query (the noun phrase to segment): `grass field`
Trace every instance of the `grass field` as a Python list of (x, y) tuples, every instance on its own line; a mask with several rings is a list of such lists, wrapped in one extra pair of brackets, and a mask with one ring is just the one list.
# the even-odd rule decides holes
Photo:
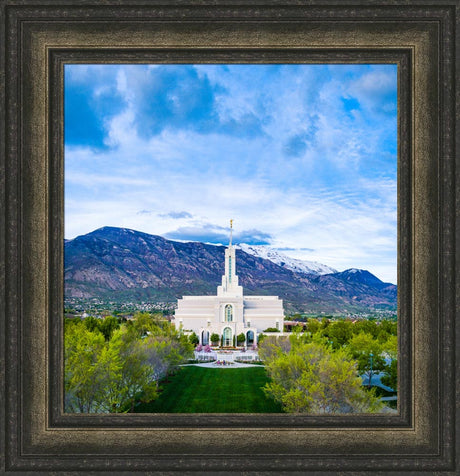
[(207, 368), (188, 366), (180, 369), (178, 373), (168, 379), (170, 380), (162, 384), (162, 391), (158, 399), (149, 403), (142, 403), (135, 407), (135, 412), (150, 413), (281, 413), (282, 409), (279, 404), (265, 396), (262, 387), (269, 381), (263, 367), (254, 367), (229, 369)]

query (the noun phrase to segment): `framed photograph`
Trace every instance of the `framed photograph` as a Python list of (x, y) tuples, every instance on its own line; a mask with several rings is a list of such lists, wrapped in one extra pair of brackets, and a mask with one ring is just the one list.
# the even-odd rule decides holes
[[(7, 1), (2, 3), (3, 68), (5, 73), (2, 126), (5, 148), (4, 224), (5, 300), (1, 324), (5, 406), (1, 411), (4, 472), (33, 471), (224, 472), (396, 471), (401, 474), (417, 471), (455, 472), (455, 197), (455, 60), (454, 49), (455, 1), (429, 6), (362, 3), (352, 8), (322, 1), (317, 5), (232, 3), (212, 5), (191, 3), (101, 5), (96, 2), (47, 4)], [(398, 343), (398, 406), (393, 412), (321, 414), (259, 411), (225, 412), (147, 411), (135, 414), (77, 410), (66, 391), (63, 308), (80, 304), (90, 286), (100, 286), (88, 267), (79, 275), (69, 271), (82, 256), (76, 238), (107, 233), (148, 233), (140, 239), (162, 234), (168, 240), (222, 243), (222, 234), (229, 236), (222, 279), (213, 299), (222, 304), (222, 316), (195, 324), (190, 309), (207, 302), (197, 288), (178, 303), (176, 328), (188, 336), (195, 333), (200, 347), (209, 346), (215, 333), (221, 347), (238, 347), (239, 332), (253, 346), (259, 334), (281, 332), (282, 318), (256, 324), (257, 318), (244, 313), (238, 328), (239, 256), (231, 243), (247, 241), (240, 251), (257, 260), (261, 244), (298, 249), (302, 245), (287, 239), (306, 232), (298, 222), (276, 227), (282, 216), (307, 215), (314, 198), (324, 207), (331, 192), (324, 183), (334, 180), (327, 161), (347, 150), (347, 170), (352, 157), (360, 161), (360, 146), (376, 159), (363, 175), (352, 178), (348, 169), (341, 178), (354, 188), (353, 200), (375, 204), (380, 226), (385, 226), (382, 196), (398, 202), (389, 212), (394, 214), (394, 275), (383, 280), (397, 285)], [(309, 194), (298, 194), (295, 208), (287, 208), (286, 196), (294, 190), (292, 178), (313, 169), (299, 168), (300, 156), (305, 161), (318, 129), (340, 141), (341, 147), (328, 152), (326, 136), (309, 159), (324, 153), (323, 168)], [(275, 196), (261, 206), (272, 209), (272, 222), (265, 228), (256, 219), (263, 211), (255, 207), (247, 217), (237, 205), (235, 189), (251, 203), (256, 186), (259, 197), (267, 196), (268, 186)], [(357, 96), (371, 108), (384, 94), (385, 115), (367, 115), (348, 94), (334, 95), (333, 88), (346, 92), (354, 80)], [(329, 105), (317, 118), (295, 113), (299, 95), (313, 104), (318, 96)], [(274, 297), (254, 291), (247, 308), (276, 307)], [(359, 141), (340, 127), (348, 114), (350, 123), (367, 131)], [(195, 184), (200, 181), (212, 207), (199, 209)], [(270, 165), (261, 150), (260, 136), (274, 158)], [(330, 96), (313, 88), (322, 81), (330, 87)], [(146, 221), (156, 220), (160, 228), (138, 229)], [(340, 112), (334, 108), (333, 97), (341, 97)], [(151, 291), (156, 285), (142, 282), (139, 287)], [(168, 84), (168, 104), (164, 100), (164, 84)], [(285, 302), (297, 302), (287, 293)], [(114, 279), (121, 275), (112, 265)], [(187, 97), (188, 107), (179, 108)]]
[[(398, 64), (329, 63), (325, 64), (70, 64), (64, 64), (64, 203), (65, 413), (310, 413), (331, 414), (397, 412), (397, 207)], [(277, 384), (285, 379), (285, 373), (274, 379), (287, 357), (305, 378), (304, 361), (293, 363), (304, 352), (310, 362), (319, 359), (311, 381), (292, 377), (280, 394)], [(400, 78), (408, 78), (408, 69), (400, 63)], [(300, 384), (306, 387), (302, 397), (292, 390)], [(407, 123), (406, 112), (398, 116)]]

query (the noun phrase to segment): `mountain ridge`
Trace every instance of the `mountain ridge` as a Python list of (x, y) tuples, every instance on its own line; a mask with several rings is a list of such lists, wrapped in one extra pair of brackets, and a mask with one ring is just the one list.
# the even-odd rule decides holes
[[(162, 237), (124, 228), (103, 227), (65, 242), (65, 297), (92, 297), (160, 301), (172, 301), (185, 295), (214, 295), (224, 272), (224, 256), (225, 246), (193, 242), (181, 242), (166, 239)], [(396, 285), (383, 282), (366, 270), (351, 269), (340, 272), (319, 274), (295, 271), (265, 258), (248, 253), (239, 245), (236, 251), (236, 269), (245, 294), (278, 295), (283, 301), (287, 312), (324, 312), (357, 311), (375, 309), (396, 309)]]

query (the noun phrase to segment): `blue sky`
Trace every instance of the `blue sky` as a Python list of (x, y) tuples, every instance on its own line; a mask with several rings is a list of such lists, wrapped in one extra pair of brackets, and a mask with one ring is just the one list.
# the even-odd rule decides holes
[(174, 239), (227, 244), (229, 219), (234, 218), (234, 241), (255, 244), (268, 244), (296, 258), (318, 261), (340, 270), (353, 267), (367, 269), (383, 280), (396, 283), (397, 73), (396, 65), (65, 65), (65, 237), (70, 239), (103, 226), (126, 227)]

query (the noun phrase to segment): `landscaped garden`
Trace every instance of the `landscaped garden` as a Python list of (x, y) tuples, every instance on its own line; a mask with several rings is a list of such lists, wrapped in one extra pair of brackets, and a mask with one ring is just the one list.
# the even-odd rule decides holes
[(269, 380), (263, 367), (253, 367), (233, 369), (205, 368), (192, 366), (184, 366), (177, 373), (161, 383), (162, 391), (157, 399), (149, 403), (141, 403), (135, 407), (135, 412), (150, 413), (281, 413), (282, 409), (280, 405), (265, 395), (262, 388)]
[[(65, 411), (71, 413), (102, 413), (125, 412), (162, 413), (293, 413), (327, 414), (342, 413), (374, 413), (397, 408), (397, 392), (383, 393), (378, 389), (369, 389), (366, 382), (381, 383), (386, 391), (397, 389), (397, 324), (386, 321), (380, 322), (339, 320), (335, 322), (308, 320), (306, 330), (294, 329), (289, 334), (259, 338), (257, 350), (231, 349), (208, 349), (197, 351), (189, 337), (176, 329), (161, 316), (139, 312), (132, 321), (120, 322), (112, 315), (100, 320), (90, 316), (83, 319), (65, 320)], [(255, 357), (264, 367), (247, 366), (237, 360), (253, 361)], [(201, 366), (184, 366), (187, 362), (200, 361), (209, 356)]]

